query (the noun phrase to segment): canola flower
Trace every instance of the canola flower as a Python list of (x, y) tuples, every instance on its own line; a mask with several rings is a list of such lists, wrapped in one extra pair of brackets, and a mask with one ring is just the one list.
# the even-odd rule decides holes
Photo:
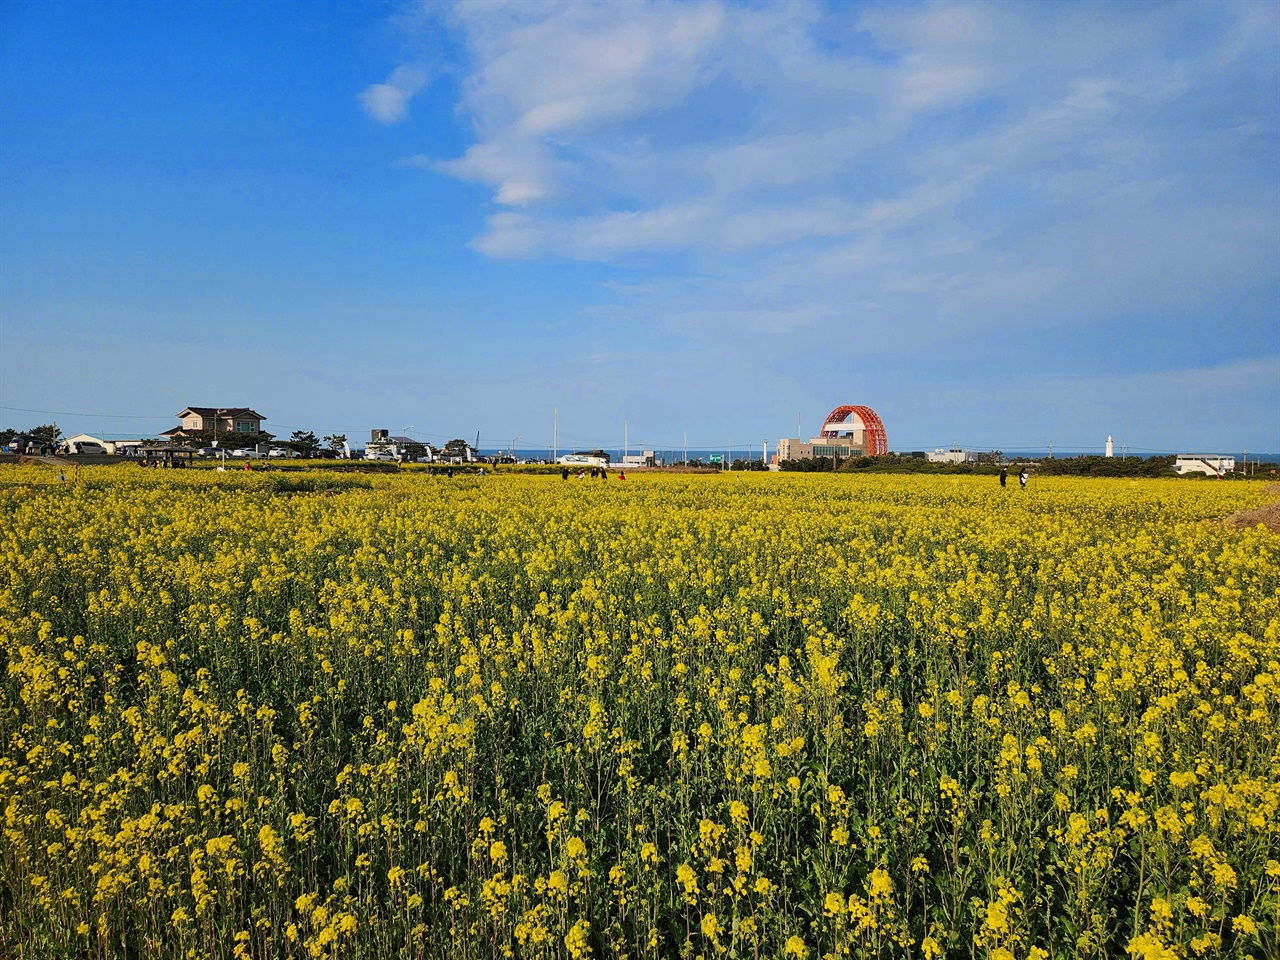
[(0, 600), (0, 812), (0, 956), (363, 957), (1268, 957), (1280, 953), (1280, 546), (1272, 533), (1227, 529), (1215, 519), (1262, 501), (1260, 484), (1044, 479), (1025, 496), (980, 478), (804, 476), (635, 477), (620, 489), (523, 476), (451, 481), (419, 476), (144, 474), (88, 467), (67, 485), (40, 468), (3, 468)]

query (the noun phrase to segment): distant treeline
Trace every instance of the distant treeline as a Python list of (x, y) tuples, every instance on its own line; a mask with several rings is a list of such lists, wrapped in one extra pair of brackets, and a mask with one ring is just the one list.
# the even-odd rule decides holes
[[(1033, 459), (1010, 457), (1007, 461), (1011, 473), (1028, 463), (1033, 464), (1034, 472), (1040, 475), (1066, 476), (1139, 477), (1178, 476), (1172, 469), (1176, 458), (1172, 454), (1147, 457), (1130, 456), (1126, 457), (1082, 456)], [(894, 455), (841, 459), (835, 468), (835, 472), (912, 473), (950, 475), (998, 475), (1003, 456), (997, 452), (983, 455), (983, 462), (947, 463), (932, 462), (916, 457)], [(782, 471), (803, 472), (833, 472), (832, 458), (817, 457), (809, 459), (782, 461), (779, 466)], [(1276, 464), (1259, 464), (1258, 473), (1272, 473), (1278, 469)]]
[(1000, 467), (993, 463), (937, 463), (914, 457), (890, 454), (878, 457), (864, 457), (840, 458), (834, 466), (831, 457), (817, 457), (805, 459), (780, 461), (779, 467), (781, 471), (802, 472), (827, 472), (912, 473), (941, 474), (998, 474)]
[(1144, 458), (1135, 457), (1111, 458), (1096, 455), (1059, 458), (1048, 458), (1037, 461), (1036, 473), (1043, 475), (1135, 477), (1155, 477), (1176, 475), (1172, 469), (1176, 458), (1172, 455), (1155, 456)]

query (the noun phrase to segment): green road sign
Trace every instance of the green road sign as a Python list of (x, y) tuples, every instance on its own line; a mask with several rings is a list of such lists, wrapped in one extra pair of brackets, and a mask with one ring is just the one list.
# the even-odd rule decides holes
[(711, 454), (709, 457), (709, 463), (723, 463), (723, 459), (722, 455), (716, 454)]

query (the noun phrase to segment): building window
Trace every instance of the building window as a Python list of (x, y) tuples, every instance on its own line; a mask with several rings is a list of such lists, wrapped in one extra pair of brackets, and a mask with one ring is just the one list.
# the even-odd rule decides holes
[(254, 424), (250, 421), (237, 421), (235, 424), (235, 432), (256, 432)]

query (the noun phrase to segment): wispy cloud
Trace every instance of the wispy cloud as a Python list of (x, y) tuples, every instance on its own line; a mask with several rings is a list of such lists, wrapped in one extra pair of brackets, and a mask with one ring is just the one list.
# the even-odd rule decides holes
[(403, 65), (395, 68), (385, 83), (372, 84), (360, 94), (359, 99), (362, 106), (371, 117), (381, 123), (388, 124), (398, 123), (408, 118), (408, 102), (427, 85), (426, 70), (414, 65)]

